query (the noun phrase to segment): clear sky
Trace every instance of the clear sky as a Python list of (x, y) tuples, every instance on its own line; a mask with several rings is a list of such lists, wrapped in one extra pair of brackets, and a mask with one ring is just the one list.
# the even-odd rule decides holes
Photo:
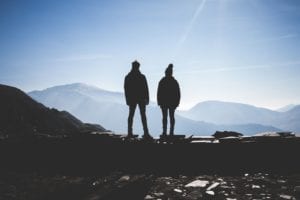
[(219, 100), (246, 103), (269, 108), (276, 108), (289, 104), (300, 104), (300, 0), (131, 0), (47, 0), (0, 0), (0, 83), (15, 86), (27, 91), (76, 82), (86, 83), (110, 90), (122, 91), (124, 77), (131, 68), (131, 63), (135, 58), (141, 62), (141, 71), (147, 76), (151, 98), (155, 99), (158, 82), (164, 74), (164, 70), (171, 61), (174, 65), (174, 75), (180, 84), (182, 92), (181, 109), (189, 108), (198, 102), (208, 100)]

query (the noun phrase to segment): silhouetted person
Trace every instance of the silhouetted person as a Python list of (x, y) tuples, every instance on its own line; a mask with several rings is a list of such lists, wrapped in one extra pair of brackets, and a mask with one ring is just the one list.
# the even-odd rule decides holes
[(161, 107), (163, 118), (162, 123), (163, 121), (163, 131), (162, 135), (166, 137), (167, 131), (167, 120), (168, 114), (169, 112), (170, 122), (170, 135), (174, 135), (175, 118), (174, 117), (175, 110), (178, 106), (180, 102), (180, 90), (179, 85), (176, 79), (172, 76), (173, 72), (173, 64), (169, 64), (169, 65), (165, 71), (165, 77), (162, 78), (159, 83), (157, 94), (157, 101), (159, 106)]
[(124, 84), (124, 88), (125, 92), (126, 102), (129, 107), (128, 126), (128, 137), (132, 137), (133, 135), (132, 124), (133, 126), (133, 119), (135, 111), (137, 104), (139, 107), (140, 113), (144, 131), (144, 138), (151, 138), (148, 131), (146, 115), (146, 107), (149, 103), (149, 93), (148, 88), (147, 81), (144, 75), (140, 72), (139, 67), (140, 67), (140, 63), (136, 61), (135, 60), (132, 64), (132, 68), (130, 72), (126, 75)]

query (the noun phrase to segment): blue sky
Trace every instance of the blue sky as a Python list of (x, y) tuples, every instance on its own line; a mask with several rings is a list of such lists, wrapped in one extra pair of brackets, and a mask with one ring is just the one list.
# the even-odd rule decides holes
[(201, 101), (210, 100), (220, 100), (246, 103), (274, 109), (289, 104), (300, 104), (300, 1), (296, 0), (153, 0), (113, 0), (109, 1), (93, 0), (48, 0), (18, 0), (0, 0), (0, 83), (16, 86), (26, 91), (42, 89), (56, 85), (78, 82), (84, 82), (107, 90), (123, 91), (123, 78), (130, 69), (131, 62), (136, 59), (141, 62), (141, 70), (148, 79), (151, 98), (155, 99), (157, 85), (170, 61), (174, 64), (174, 75), (180, 83), (182, 95), (181, 109), (186, 109)]

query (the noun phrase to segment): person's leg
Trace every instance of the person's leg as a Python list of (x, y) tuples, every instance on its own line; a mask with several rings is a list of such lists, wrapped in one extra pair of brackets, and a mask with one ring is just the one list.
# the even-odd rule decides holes
[(163, 131), (162, 135), (166, 135), (167, 133), (167, 114), (168, 116), (167, 108), (166, 107), (162, 107), (161, 105), (162, 115), (163, 116), (162, 119)]
[(146, 105), (144, 104), (139, 103), (139, 106), (141, 118), (144, 131), (144, 135), (149, 135), (148, 127), (147, 125), (146, 110)]
[(170, 135), (174, 135), (174, 132), (175, 120), (174, 116), (175, 110), (174, 108), (169, 108), (170, 123)]
[(131, 104), (133, 105), (129, 105), (129, 109), (128, 124), (128, 136), (133, 136), (133, 132), (132, 128), (133, 124), (133, 119), (136, 107), (136, 104)]

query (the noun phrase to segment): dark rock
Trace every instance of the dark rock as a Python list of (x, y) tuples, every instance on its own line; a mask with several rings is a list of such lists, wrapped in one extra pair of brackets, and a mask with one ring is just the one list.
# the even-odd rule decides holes
[(262, 132), (264, 133), (260, 133), (253, 136), (260, 137), (258, 136), (263, 137), (295, 137), (295, 133), (291, 132)]
[(217, 131), (211, 136), (213, 136), (218, 139), (228, 137), (240, 137), (244, 135), (242, 134), (237, 132), (231, 131)]
[[(114, 172), (101, 176), (88, 177), (83, 176), (50, 175), (15, 173), (8, 173), (0, 172), (0, 199), (30, 199), (34, 200), (41, 199), (50, 200), (55, 199), (59, 200), (66, 199), (82, 200), (113, 199), (167, 199), (194, 200), (201, 199), (226, 199), (230, 200), (235, 199), (289, 199), (294, 200), (299, 199), (298, 185), (292, 185), (298, 181), (297, 176), (286, 176), (259, 174), (249, 174), (245, 179), (245, 176), (235, 175), (217, 176), (219, 175), (191, 176), (159, 177), (148, 175), (143, 175), (125, 174), (121, 172)], [(208, 180), (212, 183), (209, 188), (193, 187), (186, 188), (183, 187), (194, 180), (200, 180), (197, 178)], [(271, 179), (272, 184), (264, 186), (257, 184), (256, 179)], [(281, 184), (286, 184), (287, 189), (282, 189)], [(278, 180), (286, 180), (286, 183), (278, 183)], [(221, 183), (217, 187), (216, 183)]]

